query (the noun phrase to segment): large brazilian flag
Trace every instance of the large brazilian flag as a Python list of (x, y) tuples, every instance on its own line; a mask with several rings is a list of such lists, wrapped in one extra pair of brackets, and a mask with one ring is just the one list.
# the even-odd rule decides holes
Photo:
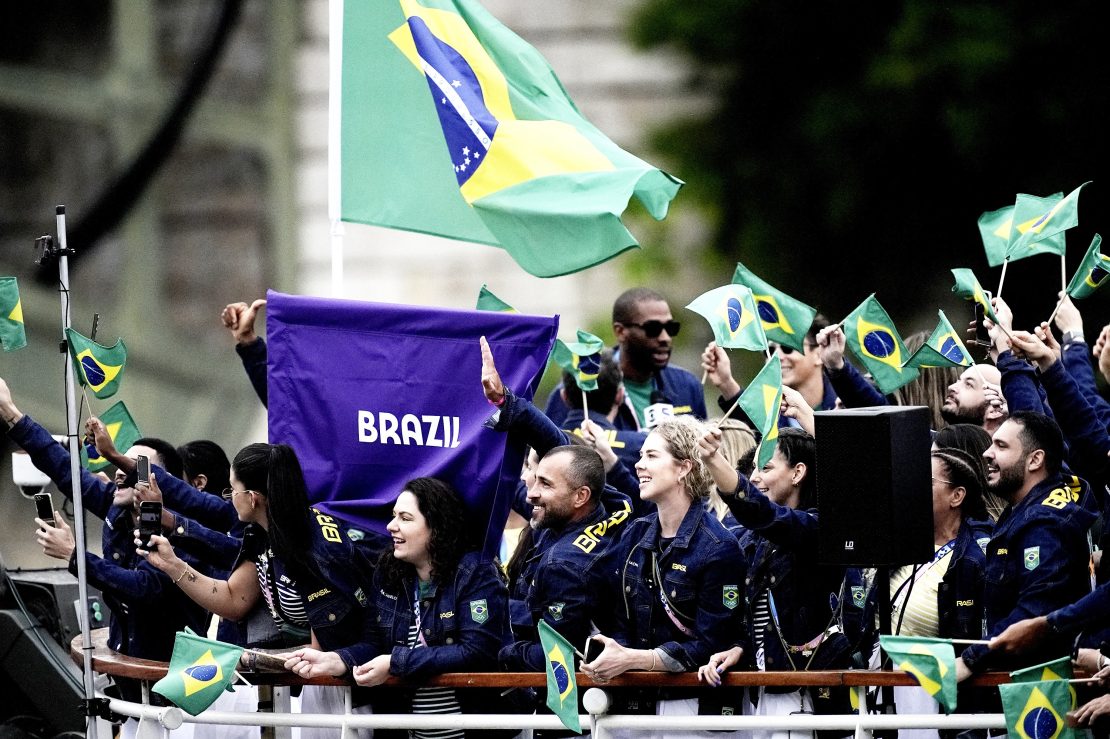
[(501, 246), (528, 272), (545, 278), (588, 268), (638, 244), (619, 219), (634, 194), (654, 218), (662, 219), (682, 182), (617, 147), (582, 116), (543, 57), (473, 0), (345, 0), (342, 5), (339, 141), (339, 192), (330, 194), (341, 220), (440, 235), (448, 238)]

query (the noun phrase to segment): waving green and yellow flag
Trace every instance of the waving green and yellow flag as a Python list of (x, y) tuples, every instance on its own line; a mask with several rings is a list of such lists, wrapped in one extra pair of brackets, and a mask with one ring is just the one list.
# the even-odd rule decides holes
[(546, 659), (547, 691), (546, 705), (560, 720), (566, 728), (577, 733), (582, 733), (578, 707), (577, 686), (574, 665), (574, 650), (570, 643), (541, 618), (538, 624), (538, 633)]
[(76, 376), (81, 385), (92, 389), (96, 397), (102, 399), (110, 397), (116, 393), (119, 387), (126, 360), (126, 346), (121, 338), (111, 347), (105, 347), (70, 329), (66, 330), (70, 355), (74, 364)]
[(27, 345), (23, 315), (17, 280), (15, 277), (2, 277), (0, 281), (0, 343), (5, 351), (12, 351), (23, 348)]
[(934, 367), (969, 366), (974, 363), (970, 353), (942, 310), (938, 310), (938, 325), (927, 339), (904, 364), (905, 367)]
[[(1048, 197), (1040, 197), (1024, 194), (1018, 194), (1015, 204), (993, 211), (983, 213), (977, 221), (989, 265), (993, 267), (1002, 265), (1008, 258), (1012, 261), (1042, 253), (1064, 255), (1066, 246), (1066, 236), (1063, 232), (1047, 237), (1026, 249), (1019, 254), (1009, 254), (1009, 249), (1015, 240), (1031, 228), (1045, 211), (1064, 198), (1062, 192)], [(1020, 220), (1014, 228), (1015, 214)]]
[(816, 310), (808, 305), (781, 292), (757, 276), (742, 264), (738, 262), (731, 282), (748, 287), (752, 292), (758, 314), (762, 322), (763, 329), (768, 340), (777, 342), (801, 352), (805, 351), (804, 340), (816, 315)]
[[(1032, 221), (1026, 229), (1019, 234), (1012, 233), (1008, 254), (1011, 260), (1027, 256), (1030, 249), (1042, 246), (1046, 240), (1078, 225), (1078, 202), (1081, 189), (1091, 182), (1086, 182), (1047, 208), (1040, 206), (1040, 212), (1032, 211), (1022, 212), (1022, 195), (1016, 204), (1015, 222), (1023, 225), (1030, 220), (1025, 215), (1032, 214)], [(1063, 248), (1052, 253), (1063, 254)]]
[(567, 342), (557, 339), (552, 354), (552, 359), (564, 370), (573, 376), (578, 387), (586, 392), (597, 390), (597, 381), (600, 368), (600, 354), (604, 347), (604, 342), (598, 337), (579, 328), (576, 342)]
[(1080, 299), (1087, 298), (1105, 283), (1110, 274), (1110, 258), (1101, 254), (1101, 238), (1100, 234), (1095, 234), (1089, 247), (1079, 267), (1067, 287), (1067, 294), (1074, 299)]
[(620, 218), (634, 195), (654, 218), (663, 219), (682, 182), (616, 146), (581, 115), (544, 58), (474, 0), (380, 0), (342, 3), (342, 37), (333, 41), (340, 78), (332, 83), (341, 96), (338, 131), (339, 175), (333, 182), (330, 208), (338, 219), (443, 236), (448, 238), (502, 247), (529, 273), (546, 278), (586, 269), (638, 245)]
[(999, 685), (999, 689), (1007, 724), (1008, 736), (1026, 739), (1071, 739), (1079, 736), (1079, 732), (1067, 726), (1066, 714), (1074, 708), (1074, 695), (1067, 680), (1019, 682)]
[(842, 322), (847, 345), (866, 367), (881, 392), (888, 395), (918, 377), (919, 372), (915, 367), (902, 366), (910, 354), (889, 316), (872, 293)]
[(779, 415), (782, 398), (782, 386), (781, 363), (779, 354), (775, 352), (743, 392), (738, 401), (739, 406), (747, 415), (749, 419), (762, 436), (758, 450), (755, 469), (762, 469), (771, 458), (777, 444)]
[(243, 648), (230, 644), (203, 638), (188, 630), (177, 633), (167, 675), (156, 683), (151, 689), (195, 717), (208, 708), (231, 685), (239, 659), (243, 652)]
[(880, 635), (880, 645), (891, 659), (894, 669), (905, 671), (912, 675), (925, 690), (942, 706), (946, 713), (955, 712), (957, 702), (957, 687), (955, 653), (950, 640), (917, 637)]
[(730, 284), (709, 291), (695, 298), (686, 308), (702, 315), (709, 323), (714, 335), (715, 342), (722, 348), (737, 348), (753, 350), (762, 350), (767, 348), (767, 341), (751, 290), (743, 285), (737, 284)]
[(996, 324), (1000, 323), (987, 296), (971, 269), (963, 268), (953, 268), (951, 271), (955, 280), (952, 290), (957, 296), (976, 303), (984, 310), (984, 316)]
[[(125, 453), (142, 435), (123, 401), (119, 401), (113, 405), (106, 411), (100, 415), (100, 419), (104, 425), (116, 449)], [(112, 463), (101, 455), (93, 442), (89, 441), (82, 445), (81, 452), (81, 463), (91, 472), (97, 472), (109, 467)]]

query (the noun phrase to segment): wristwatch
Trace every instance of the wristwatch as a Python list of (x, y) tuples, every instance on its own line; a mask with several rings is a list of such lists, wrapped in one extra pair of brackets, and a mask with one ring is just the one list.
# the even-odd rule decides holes
[(1061, 344), (1062, 346), (1077, 342), (1085, 342), (1085, 337), (1082, 331), (1067, 331), (1062, 334), (1061, 339)]

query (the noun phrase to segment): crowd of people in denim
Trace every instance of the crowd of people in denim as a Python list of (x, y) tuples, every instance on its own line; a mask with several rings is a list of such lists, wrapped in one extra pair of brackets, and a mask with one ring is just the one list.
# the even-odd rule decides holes
[[(220, 637), (243, 645), (281, 650), (288, 669), (303, 677), (345, 677), (355, 684), (354, 710), (429, 713), (531, 711), (544, 702), (527, 689), (501, 691), (420, 687), (420, 681), (445, 672), (542, 671), (548, 661), (536, 630), (542, 620), (583, 652), (578, 669), (603, 686), (629, 671), (697, 672), (707, 686), (718, 686), (725, 670), (797, 671), (879, 666), (877, 611), (885, 604), (895, 610), (894, 633), (989, 642), (957, 646), (957, 677), (1036, 664), (1071, 653), (1080, 668), (1106, 678), (1110, 603), (1103, 546), (1110, 447), (1110, 404), (1100, 395), (1096, 372), (1110, 378), (1110, 325), (1088, 345), (1079, 312), (1066, 298), (1052, 326), (1017, 331), (1004, 301), (993, 301), (999, 325), (989, 324), (989, 360), (964, 369), (925, 369), (916, 387), (885, 397), (844, 357), (844, 331), (818, 316), (800, 350), (772, 345), (782, 360), (784, 389), (775, 452), (761, 468), (753, 469), (759, 432), (746, 429), (739, 447), (723, 436), (735, 423), (706, 418), (705, 381), (733, 419), (748, 420), (732, 403), (742, 389), (723, 350), (711, 343), (702, 355), (703, 379), (669, 361), (679, 324), (659, 292), (639, 287), (618, 296), (612, 313), (616, 345), (602, 354), (596, 390), (580, 393), (569, 375), (540, 409), (500, 382), (495, 347), (482, 342), (483, 372), (474, 385), (491, 403), (488, 427), (530, 448), (507, 528), (519, 539), (498, 558), (486, 557), (467, 534), (459, 494), (441, 479), (417, 478), (397, 492), (387, 537), (359, 530), (311, 507), (295, 450), (283, 445), (250, 444), (229, 460), (210, 442), (191, 442), (180, 449), (151, 437), (118, 451), (99, 419), (88, 419), (88, 439), (118, 468), (114, 479), (81, 471), (85, 508), (104, 521), (103, 556), (78, 552), (63, 516), (35, 534), (46, 553), (75, 567), (79, 555), (111, 610), (109, 647), (135, 657), (167, 660), (177, 630), (207, 631), (210, 614), (220, 616)], [(931, 453), (935, 560), (892, 573), (826, 564), (818, 552), (820, 494), (813, 412), (913, 401), (922, 397), (939, 423)], [(759, 689), (625, 688), (617, 683), (612, 711), (665, 715), (839, 713), (849, 711), (847, 692), (791, 686)], [(0, 379), (0, 410), (10, 437), (68, 495), (69, 452), (15, 405), (8, 383)], [(253, 328), (264, 301), (228, 305), (222, 314), (255, 391), (266, 403), (266, 345)], [(145, 543), (135, 539), (135, 508), (142, 499), (164, 503), (162, 534)], [(1097, 684), (1084, 691), (1080, 720), (1101, 730), (1110, 701)], [(324, 688), (305, 692), (303, 710), (343, 710)], [(150, 484), (135, 481), (139, 454), (153, 461)], [(879, 604), (876, 577), (891, 577), (892, 603)], [(414, 736), (478, 736), (497, 732), (413, 731)], [(898, 706), (935, 711), (937, 706), (908, 695)], [(962, 710), (997, 710), (981, 695)], [(135, 697), (137, 686), (122, 680), (123, 695)], [(391, 676), (406, 679), (405, 686), (381, 685)]]

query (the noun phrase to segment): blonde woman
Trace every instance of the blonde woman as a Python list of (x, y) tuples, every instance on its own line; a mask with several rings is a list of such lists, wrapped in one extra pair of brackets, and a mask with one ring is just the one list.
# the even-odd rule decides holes
[[(642, 498), (655, 504), (656, 512), (632, 522), (624, 533), (617, 561), (623, 603), (618, 604), (617, 633), (593, 637), (605, 645), (599, 657), (581, 666), (584, 672), (603, 683), (629, 670), (676, 672), (694, 671), (714, 653), (743, 642), (746, 629), (741, 600), (746, 570), (735, 538), (704, 505), (712, 483), (708, 469), (699, 455), (698, 441), (706, 432), (705, 426), (686, 417), (661, 424), (647, 436), (636, 469)], [(675, 689), (662, 695), (657, 691), (640, 691), (622, 706), (625, 711), (675, 715), (740, 713), (741, 701), (737, 691), (721, 691), (708, 696), (705, 691)], [(722, 736), (721, 732), (642, 732), (628, 734), (639, 737), (665, 735), (672, 738)]]

